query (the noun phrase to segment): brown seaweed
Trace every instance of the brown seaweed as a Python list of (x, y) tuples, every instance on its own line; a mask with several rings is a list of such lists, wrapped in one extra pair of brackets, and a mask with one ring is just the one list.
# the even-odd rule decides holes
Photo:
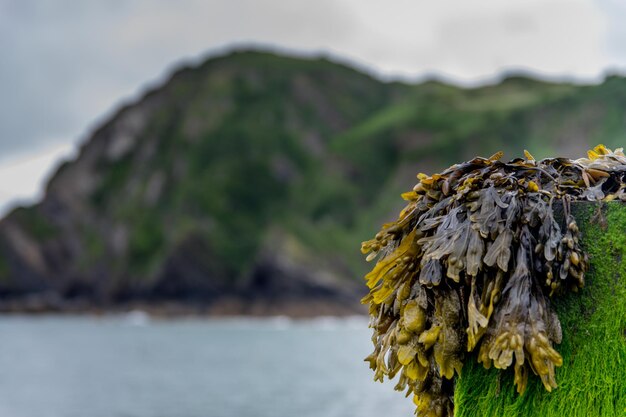
[[(475, 158), (433, 175), (418, 174), (419, 181), (413, 190), (402, 195), (408, 203), (395, 222), (384, 225), (375, 238), (362, 243), (362, 251), (371, 260), (378, 258), (376, 266), (365, 276), (370, 292), (362, 301), (369, 305), (374, 352), (366, 359), (375, 373), (375, 380), (398, 377), (396, 388), (413, 395), (418, 416), (441, 417), (453, 415), (454, 377), (459, 375), (467, 352), (475, 351), (480, 362), (487, 368), (514, 369), (517, 392), (524, 393), (530, 373), (538, 375), (547, 391), (556, 388), (555, 367), (562, 366), (562, 359), (554, 346), (561, 342), (561, 327), (550, 301), (551, 297), (583, 286), (589, 259), (580, 247), (580, 234), (574, 218), (569, 212), (570, 202), (576, 200), (605, 201), (615, 199), (626, 200), (626, 158), (620, 148), (614, 152), (600, 144), (581, 159), (553, 158), (537, 161), (528, 153), (507, 163), (501, 162), (502, 152), (488, 158)], [(556, 201), (563, 205), (563, 223), (556, 220), (553, 210)]]

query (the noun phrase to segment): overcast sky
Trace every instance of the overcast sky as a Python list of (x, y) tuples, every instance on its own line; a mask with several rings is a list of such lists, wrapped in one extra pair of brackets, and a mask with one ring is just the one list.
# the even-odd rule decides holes
[(369, 68), (381, 76), (417, 79), (428, 74), (438, 74), (459, 83), (474, 84), (492, 80), (506, 70), (526, 70), (548, 78), (597, 82), (607, 70), (618, 71), (626, 67), (626, 2), (619, 0), (427, 0), (127, 0), (78, 1), (74, 0), (0, 0), (0, 214), (19, 199), (35, 199), (45, 177), (59, 159), (71, 153), (77, 144), (121, 102), (137, 96), (146, 86), (157, 82), (182, 61), (198, 60), (237, 45), (252, 43), (307, 53), (328, 53)]

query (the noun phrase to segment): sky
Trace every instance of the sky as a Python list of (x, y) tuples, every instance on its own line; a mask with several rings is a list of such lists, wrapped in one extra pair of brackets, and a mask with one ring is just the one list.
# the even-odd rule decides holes
[(591, 83), (601, 81), (605, 72), (623, 72), (626, 67), (626, 1), (618, 0), (384, 0), (100, 0), (0, 0), (0, 215), (12, 206), (40, 198), (43, 183), (61, 159), (71, 157), (80, 143), (122, 103), (132, 100), (148, 87), (162, 82), (170, 71), (184, 62), (196, 62), (236, 47), (255, 46), (304, 55), (324, 54), (352, 63), (381, 77), (418, 81), (433, 74), (459, 84), (472, 85), (495, 81), (504, 71), (526, 71), (543, 78)]

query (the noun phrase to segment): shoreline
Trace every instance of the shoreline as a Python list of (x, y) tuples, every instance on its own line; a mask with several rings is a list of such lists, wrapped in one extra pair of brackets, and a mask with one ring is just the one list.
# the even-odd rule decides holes
[(165, 319), (190, 317), (195, 318), (267, 318), (284, 317), (290, 319), (311, 319), (323, 317), (333, 317), (338, 318), (356, 316), (367, 316), (366, 307), (354, 302), (342, 303), (336, 300), (304, 299), (286, 299), (278, 300), (227, 298), (218, 299), (210, 302), (190, 301), (191, 302), (173, 301), (136, 300), (125, 302), (99, 304), (85, 299), (77, 300), (47, 300), (43, 297), (34, 297), (30, 296), (19, 299), (10, 299), (0, 300), (0, 315), (10, 316), (67, 315), (103, 316), (116, 315), (127, 315), (136, 312), (145, 314), (151, 318)]

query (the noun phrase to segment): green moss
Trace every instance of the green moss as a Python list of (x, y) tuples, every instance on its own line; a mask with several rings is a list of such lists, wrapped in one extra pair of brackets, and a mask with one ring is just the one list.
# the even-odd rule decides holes
[(537, 376), (529, 378), (528, 390), (521, 397), (514, 391), (512, 371), (503, 373), (494, 369), (486, 370), (473, 359), (467, 361), (456, 387), (455, 399), (456, 417), (540, 416), (545, 417), (625, 417), (626, 412), (626, 263), (622, 259), (626, 254), (626, 207), (618, 203), (608, 203), (600, 210), (593, 204), (578, 205), (574, 211), (583, 235), (583, 244), (591, 259), (591, 268), (587, 276), (586, 287), (579, 293), (553, 299), (563, 328), (563, 343), (556, 348), (563, 357), (563, 366), (557, 372), (558, 388), (551, 393), (546, 392)]

